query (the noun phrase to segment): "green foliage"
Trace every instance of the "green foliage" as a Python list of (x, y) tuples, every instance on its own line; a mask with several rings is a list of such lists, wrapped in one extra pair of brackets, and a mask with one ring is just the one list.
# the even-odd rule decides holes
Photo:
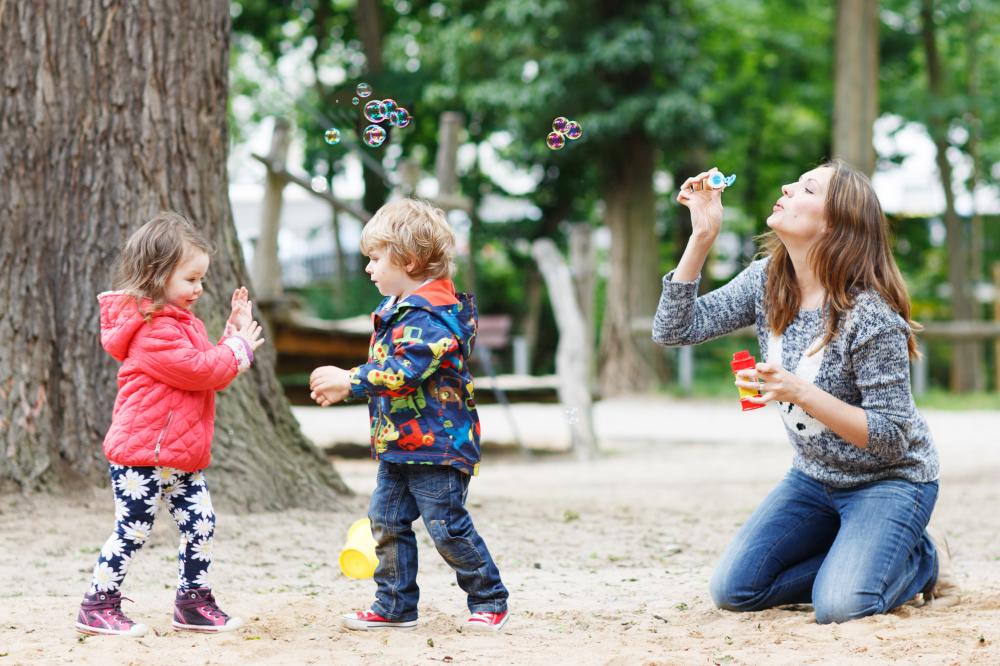
[[(457, 109), (466, 115), (465, 143), (475, 148), (475, 161), (460, 172), (460, 188), (476, 207), (493, 194), (525, 197), (534, 207), (532, 214), (503, 222), (472, 221), (476, 287), (481, 311), (526, 315), (528, 282), (539, 279), (524, 244), (542, 235), (561, 239), (561, 225), (569, 221), (600, 225), (609, 179), (627, 163), (636, 139), (656, 147), (659, 178), (656, 227), (661, 239), (659, 269), (671, 269), (685, 241), (685, 213), (674, 201), (677, 183), (692, 172), (713, 165), (739, 178), (726, 197), (726, 228), (742, 237), (742, 260), (753, 254), (751, 238), (760, 231), (782, 184), (829, 157), (833, 101), (833, 55), (836, 3), (753, 0), (397, 0), (381, 0), (383, 70), (371, 73), (358, 31), (357, 0), (240, 0), (234, 3), (233, 105), (253, 105), (252, 121), (276, 114), (292, 119), (305, 140), (305, 170), (331, 177), (343, 170), (344, 157), (352, 152), (379, 162), (391, 175), (399, 159), (407, 156), (432, 172), (440, 112)], [(978, 155), (980, 182), (997, 183), (1000, 158), (1000, 108), (992, 100), (1000, 83), (1000, 4), (987, 0), (935, 0), (934, 19), (946, 72), (947, 95), (930, 97), (920, 31), (920, 0), (880, 0), (881, 111), (922, 123), (937, 114), (948, 119), (950, 143), (960, 156)], [(893, 218), (896, 256), (909, 286), (916, 320), (947, 319), (950, 305), (938, 288), (948, 280), (945, 250), (931, 233), (933, 221)], [(376, 150), (360, 147), (360, 111), (349, 102), (357, 81), (370, 81), (377, 97), (390, 95), (413, 112), (415, 121)], [(328, 287), (316, 284), (303, 292), (322, 316), (345, 316), (369, 311), (378, 294), (353, 280), (342, 303), (333, 304)], [(698, 348), (699, 379), (729, 388), (727, 357), (735, 340)], [(558, 114), (582, 122), (585, 137), (558, 152), (547, 149), (544, 140)], [(548, 306), (544, 307), (539, 371), (550, 367), (556, 337)], [(947, 350), (929, 346), (931, 381), (946, 381)], [(986, 232), (983, 265), (1000, 260), (1000, 234)], [(530, 185), (517, 188), (487, 165), (487, 158), (499, 161), (505, 171), (526, 176)], [(346, 136), (340, 146), (326, 146), (321, 133), (333, 124)], [(606, 283), (598, 283), (597, 311), (604, 312)], [(242, 128), (233, 123), (234, 141), (242, 138)]]

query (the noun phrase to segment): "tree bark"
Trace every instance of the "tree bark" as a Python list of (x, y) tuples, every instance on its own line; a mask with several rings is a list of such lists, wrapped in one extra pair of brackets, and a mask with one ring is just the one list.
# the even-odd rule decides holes
[(604, 200), (606, 205), (605, 223), (611, 231), (610, 272), (600, 346), (600, 375), (602, 395), (609, 396), (650, 390), (658, 379), (659, 359), (663, 358), (648, 336), (637, 336), (632, 332), (632, 320), (639, 317), (653, 317), (661, 284), (657, 278), (658, 246), (655, 230), (655, 198), (652, 182), (655, 160), (655, 149), (648, 137), (638, 130), (622, 140), (623, 150), (613, 158), (605, 178)]
[[(377, 87), (377, 82), (384, 69), (383, 50), (383, 22), (379, 0), (358, 0), (355, 12), (356, 26), (367, 61), (367, 73), (374, 80), (375, 90), (372, 99), (381, 99), (385, 96)], [(385, 203), (389, 193), (389, 188), (383, 175), (363, 162), (363, 178), (365, 186), (362, 202), (365, 209), (375, 212)], [(362, 116), (359, 121), (359, 132), (367, 123)], [(375, 154), (381, 165), (381, 151)]]
[(873, 124), (878, 114), (879, 68), (878, 43), (879, 39), (878, 0), (839, 0), (837, 14), (834, 115), (833, 124), (833, 154), (870, 175), (875, 171), (875, 157), (873, 142)]
[[(248, 282), (226, 192), (227, 102), (230, 22), (228, 1), (0, 3), (0, 220), (0, 489), (69, 491), (77, 482), (93, 483), (108, 477), (101, 446), (115, 400), (117, 364), (99, 347), (97, 294), (110, 288), (112, 263), (128, 235), (159, 209), (173, 209), (189, 217), (215, 245), (209, 285), (197, 312), (213, 335), (221, 332), (232, 288)], [(254, 367), (219, 396), (211, 477), (218, 504), (237, 510), (267, 510), (332, 502), (347, 489), (329, 463), (301, 434), (274, 374), (275, 350), (267, 344), (259, 350)]]
[[(951, 290), (952, 318), (956, 320), (970, 320), (978, 318), (969, 288), (969, 254), (962, 222), (955, 209), (952, 167), (947, 156), (948, 142), (948, 123), (942, 112), (932, 107), (928, 121), (928, 128), (936, 148), (936, 160), (945, 197), (945, 208), (944, 219), (947, 235), (948, 273)], [(942, 61), (937, 47), (933, 0), (923, 0), (921, 7), (921, 30), (928, 75), (928, 85), (932, 100), (939, 106), (946, 96)], [(951, 368), (951, 390), (958, 392), (982, 390), (983, 384), (979, 348), (974, 342), (956, 342), (953, 348), (953, 362)]]

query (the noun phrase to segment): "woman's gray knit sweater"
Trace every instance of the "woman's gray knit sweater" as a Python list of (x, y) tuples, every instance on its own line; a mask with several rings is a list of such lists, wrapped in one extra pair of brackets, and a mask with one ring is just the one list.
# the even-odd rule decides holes
[(928, 482), (938, 478), (939, 466), (937, 452), (924, 418), (917, 412), (910, 389), (906, 322), (876, 293), (869, 290), (858, 295), (854, 306), (842, 319), (837, 335), (823, 348), (810, 356), (803, 354), (811, 344), (820, 342), (825, 329), (823, 310), (801, 310), (782, 336), (771, 334), (763, 301), (765, 291), (767, 258), (754, 262), (726, 285), (698, 298), (698, 282), (671, 282), (673, 271), (663, 278), (663, 290), (653, 324), (652, 337), (658, 343), (670, 346), (698, 344), (755, 323), (762, 360), (776, 362), (850, 405), (861, 407), (866, 413), (869, 438), (867, 448), (862, 449), (848, 443), (795, 404), (776, 402), (795, 452), (793, 466), (810, 477), (834, 487), (850, 487), (881, 479), (900, 478), (916, 482)]

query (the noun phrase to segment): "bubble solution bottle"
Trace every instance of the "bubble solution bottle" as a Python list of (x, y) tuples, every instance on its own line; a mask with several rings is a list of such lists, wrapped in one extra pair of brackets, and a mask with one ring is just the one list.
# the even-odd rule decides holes
[[(746, 350), (742, 350), (735, 353), (731, 362), (732, 371), (735, 375), (739, 370), (750, 369), (754, 368), (756, 364), (754, 357)], [(766, 406), (764, 404), (756, 403), (747, 400), (748, 397), (759, 397), (761, 394), (759, 390), (738, 387), (742, 411), (748, 411)]]

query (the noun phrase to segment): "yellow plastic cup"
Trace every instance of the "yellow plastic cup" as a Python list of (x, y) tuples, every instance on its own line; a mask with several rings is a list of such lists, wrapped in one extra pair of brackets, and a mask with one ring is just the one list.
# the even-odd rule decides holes
[(363, 579), (372, 578), (378, 563), (375, 551), (376, 544), (371, 532), (371, 526), (368, 518), (363, 518), (354, 522), (348, 530), (346, 542), (340, 553), (339, 560), (340, 568), (345, 576), (356, 579)]

